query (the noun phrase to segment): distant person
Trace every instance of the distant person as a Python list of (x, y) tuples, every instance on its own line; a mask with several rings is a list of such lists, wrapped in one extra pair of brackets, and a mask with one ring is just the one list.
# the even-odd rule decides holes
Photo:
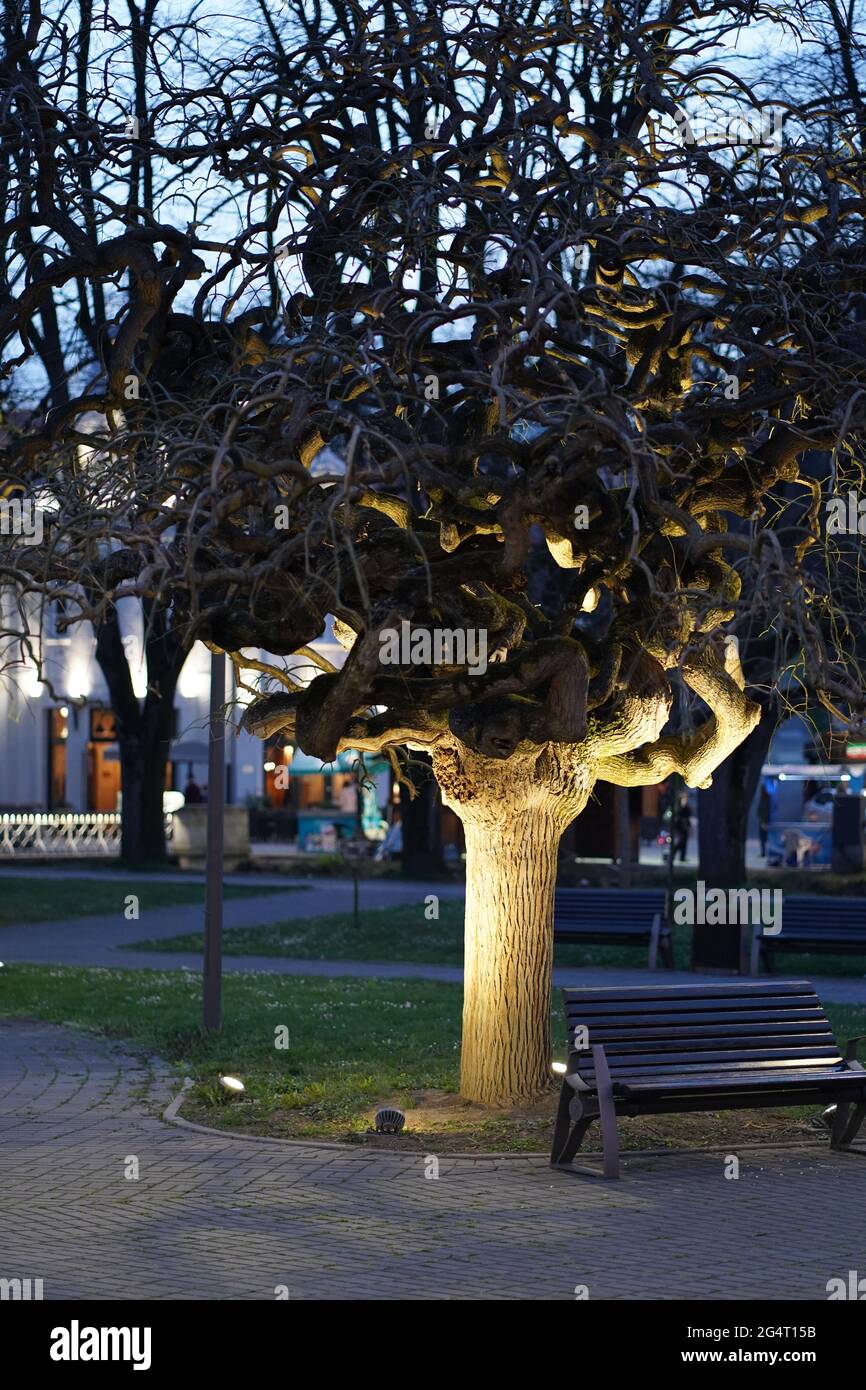
[(785, 864), (788, 867), (800, 868), (810, 864), (812, 854), (816, 848), (816, 843), (796, 828), (790, 828), (784, 832), (783, 840), (784, 844)]
[(379, 846), (375, 853), (374, 858), (379, 861), (386, 861), (401, 854), (403, 846), (402, 833), (402, 827), (399, 809), (395, 807), (392, 821), (384, 839)]
[(337, 828), (334, 824), (329, 823), (323, 825), (320, 832), (320, 839), (322, 851), (328, 853), (334, 853), (337, 851), (339, 840)]
[(768, 829), (772, 814), (772, 799), (765, 785), (762, 784), (759, 792), (757, 816), (761, 850), (760, 851), (763, 858), (767, 858)]
[(184, 799), (187, 804), (200, 804), (205, 800), (202, 789), (191, 774), (184, 790)]
[(671, 858), (673, 863), (679, 853), (681, 862), (685, 863), (692, 818), (687, 794), (682, 794), (676, 807), (673, 818), (672, 829)]

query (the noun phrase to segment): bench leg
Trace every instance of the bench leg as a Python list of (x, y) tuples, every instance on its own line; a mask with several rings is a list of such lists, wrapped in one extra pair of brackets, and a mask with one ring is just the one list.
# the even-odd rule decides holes
[(850, 1107), (848, 1103), (837, 1103), (831, 1125), (830, 1143), (832, 1148), (841, 1147), (843, 1136), (848, 1127)]
[(672, 938), (669, 927), (660, 940), (660, 947), (664, 964), (666, 968), (673, 969), (675, 965)]
[(619, 1168), (619, 1150), (615, 1108), (612, 1087), (606, 1055), (602, 1045), (593, 1045), (592, 1049), (602, 1133), (605, 1178), (618, 1179), (620, 1175)]
[(849, 1119), (850, 1104), (838, 1105), (831, 1130), (831, 1147), (839, 1149), (848, 1147), (856, 1137), (866, 1116), (866, 1101), (855, 1104), (853, 1112)]
[[(580, 1147), (584, 1136), (596, 1115), (583, 1113), (583, 1106), (567, 1082), (564, 1082), (559, 1102), (550, 1161), (552, 1166), (568, 1165)], [(576, 1119), (572, 1122), (571, 1107), (575, 1102), (580, 1111)]]
[(563, 1080), (556, 1119), (551, 1154), (551, 1164), (555, 1164), (558, 1160), (558, 1156), (563, 1149), (567, 1140), (570, 1126), (570, 1103), (573, 1093), (567, 1082)]
[(657, 913), (653, 920), (651, 929), (648, 956), (648, 969), (654, 971), (657, 967), (657, 963), (659, 948), (660, 926), (660, 918)]
[(759, 972), (760, 932), (761, 932), (760, 925), (755, 925), (752, 929), (750, 947), (749, 970), (750, 976), (757, 977)]

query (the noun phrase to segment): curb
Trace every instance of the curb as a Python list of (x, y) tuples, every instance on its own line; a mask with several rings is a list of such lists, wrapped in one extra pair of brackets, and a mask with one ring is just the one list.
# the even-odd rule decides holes
[[(276, 1145), (291, 1149), (320, 1149), (367, 1156), (375, 1151), (373, 1147), (336, 1141), (298, 1140), (286, 1139), (273, 1136), (247, 1135), (203, 1125), (183, 1119), (178, 1113), (188, 1089), (185, 1085), (162, 1113), (163, 1121), (193, 1131), (243, 1143)], [(544, 1152), (519, 1151), (488, 1153), (443, 1152), (435, 1155), (441, 1159), (489, 1161), (515, 1160), (540, 1162), (551, 1167)], [(818, 1139), (801, 1141), (782, 1141), (772, 1144), (746, 1144), (737, 1146), (737, 1152), (765, 1154), (796, 1149), (803, 1149), (830, 1152), (828, 1140)], [(622, 1150), (620, 1156), (623, 1163), (632, 1158), (676, 1156), (732, 1152), (732, 1145), (715, 1145), (681, 1149)], [(421, 1150), (389, 1149), (378, 1150), (378, 1156), (417, 1156), (420, 1160), (426, 1156)], [(587, 1150), (583, 1156), (589, 1159), (602, 1158), (602, 1151)]]

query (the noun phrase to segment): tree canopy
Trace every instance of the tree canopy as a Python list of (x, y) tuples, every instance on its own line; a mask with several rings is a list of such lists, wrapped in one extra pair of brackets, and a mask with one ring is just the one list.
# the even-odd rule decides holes
[[(351, 654), (342, 670), (272, 697), (247, 715), (254, 729), (290, 728), (307, 751), (331, 758), (339, 747), (431, 742), (451, 734), (486, 757), (507, 758), (523, 743), (597, 741), (604, 776), (634, 782), (680, 768), (691, 782), (707, 780), (714, 741), (646, 740), (665, 723), (673, 669), (724, 718), (749, 721), (715, 636), (760, 595), (784, 661), (804, 660), (810, 684), (832, 703), (857, 697), (831, 601), (802, 563), (821, 522), (815, 506), (794, 545), (774, 531), (771, 498), (809, 449), (846, 450), (862, 423), (863, 164), (858, 140), (817, 114), (755, 90), (718, 53), (762, 6), (641, 4), (461, 7), (436, 13), (394, 4), (270, 9), (262, 41), (226, 57), (200, 55), (195, 82), (162, 61), (162, 91), (123, 130), (71, 120), (58, 30), (55, 85), (34, 86), (26, 31), (9, 43), (6, 139), (20, 141), (7, 243), (17, 279), (7, 283), (2, 324), (19, 362), (39, 351), (59, 285), (79, 293), (78, 330), (86, 336), (89, 302), (107, 289), (118, 302), (92, 382), (6, 446), (9, 474), (51, 478), (63, 501), (51, 563), (71, 580), (85, 563), (100, 569), (100, 592), (170, 592), (196, 633), (234, 653), (256, 646), (281, 655), (306, 647), (333, 613)], [(380, 633), (404, 621), (415, 627), (484, 630), (492, 663), (473, 680), (459, 667), (383, 666)], [(161, 206), (110, 197), (117, 170), (168, 171)], [(550, 558), (541, 604), (527, 595), (538, 534)], [(688, 139), (709, 105), (716, 114), (715, 135)], [(117, 166), (97, 183), (101, 157)], [(154, 51), (172, 32), (148, 33)]]
[[(249, 697), (245, 726), (266, 737), (279, 731), (324, 760), (345, 748), (429, 750), (443, 792), (465, 819), (512, 835), (520, 807), (542, 802), (559, 829), (582, 809), (597, 778), (623, 786), (660, 781), (674, 771), (702, 788), (761, 716), (745, 688), (735, 635), (758, 627), (776, 679), (805, 686), (842, 719), (862, 714), (855, 631), (858, 568), (843, 594), (824, 556), (823, 495), (808, 459), (827, 454), (837, 478), (858, 474), (866, 401), (863, 119), (859, 103), (813, 86), (791, 98), (752, 74), (737, 45), (750, 33), (796, 49), (810, 40), (810, 8), (748, 0), (598, 0), (435, 7), (391, 1), (268, 4), (207, 40), (207, 19), (158, 25), (154, 1), (133, 15), (132, 107), (111, 87), (109, 26), (81, 76), (82, 31), (12, 7), (4, 68), (8, 266), (0, 322), (11, 365), (24, 375), (35, 360), (64, 380), (64, 398), (9, 417), (2, 470), (25, 494), (51, 496), (47, 543), (16, 551), (3, 572), (24, 593), (60, 586), (84, 618), (130, 594), (161, 604), (185, 633), (231, 653)], [(423, 641), (383, 660), (384, 642), (401, 633), (484, 635), (485, 670)], [(76, 374), (50, 357), (51, 323), (74, 303), (83, 362)], [(338, 672), (309, 649), (330, 617), (348, 656)], [(676, 696), (691, 692), (703, 712), (668, 726)], [(87, 332), (100, 295), (112, 302), (99, 335)], [(298, 653), (312, 664), (313, 680), (284, 668)], [(853, 23), (828, 0), (826, 14)]]

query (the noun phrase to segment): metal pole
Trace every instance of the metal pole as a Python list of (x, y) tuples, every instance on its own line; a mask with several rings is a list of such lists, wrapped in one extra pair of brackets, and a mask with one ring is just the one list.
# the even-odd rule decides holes
[(356, 797), (354, 834), (355, 840), (353, 859), (353, 921), (354, 929), (358, 930), (360, 926), (359, 915), (359, 897), (360, 857), (363, 839), (362, 808), (362, 784), (360, 754), (354, 772)]
[(628, 788), (618, 788), (615, 791), (617, 826), (617, 839), (620, 863), (619, 868), (619, 885), (623, 890), (631, 887), (631, 859), (629, 797)]
[(666, 920), (669, 925), (672, 921), (674, 885), (674, 820), (676, 804), (678, 797), (678, 774), (672, 773), (668, 780), (668, 792), (670, 812), (669, 828), (670, 840), (668, 847), (666, 892)]
[(225, 654), (212, 654), (209, 713), (206, 884), (203, 969), (203, 1022), (205, 1030), (218, 1030), (221, 1026), (221, 980), (222, 958), (224, 813), (225, 791), (225, 727), (221, 714), (225, 699)]

